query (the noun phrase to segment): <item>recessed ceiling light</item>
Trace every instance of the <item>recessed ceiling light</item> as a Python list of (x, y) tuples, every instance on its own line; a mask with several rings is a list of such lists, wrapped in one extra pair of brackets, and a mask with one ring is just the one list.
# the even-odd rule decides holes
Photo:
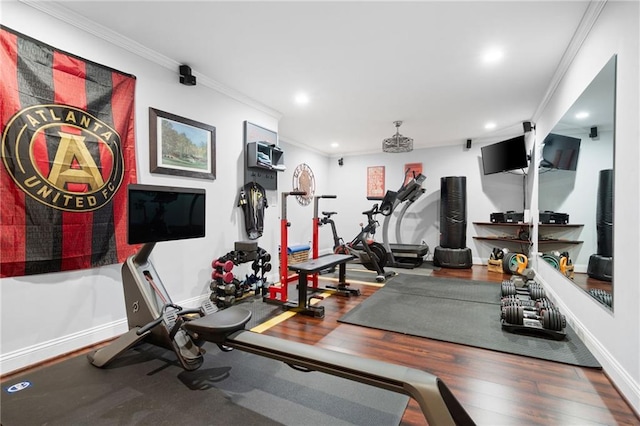
[(498, 48), (493, 48), (486, 51), (483, 56), (483, 62), (487, 64), (494, 63), (495, 63), (502, 59), (504, 55), (502, 50)]
[(576, 113), (575, 117), (578, 119), (584, 119), (588, 117), (589, 117), (589, 113), (584, 111)]
[(308, 104), (309, 100), (308, 94), (301, 92), (297, 94), (296, 93), (295, 100), (296, 104), (300, 105), (304, 105)]
[(495, 128), (496, 127), (496, 123), (492, 122), (488, 122), (485, 126), (484, 125), (485, 129), (490, 130)]
[(340, 147), (338, 146), (340, 145), (336, 142), (332, 142), (334, 143), (331, 143), (331, 147), (334, 148)]

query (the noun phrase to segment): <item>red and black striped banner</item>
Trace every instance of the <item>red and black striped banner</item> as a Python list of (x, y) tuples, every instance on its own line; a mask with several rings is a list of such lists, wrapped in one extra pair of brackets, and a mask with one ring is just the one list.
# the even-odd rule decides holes
[(0, 27), (0, 119), (2, 139), (0, 177), (0, 230), (1, 236), (0, 277), (10, 277), (82, 269), (123, 262), (136, 249), (126, 243), (126, 189), (128, 184), (136, 182), (134, 114), (135, 77), (63, 52), (5, 27)]

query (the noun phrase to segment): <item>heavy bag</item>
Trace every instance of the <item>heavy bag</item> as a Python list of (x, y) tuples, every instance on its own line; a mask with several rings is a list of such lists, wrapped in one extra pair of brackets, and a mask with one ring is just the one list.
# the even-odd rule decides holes
[(613, 202), (614, 190), (613, 186), (614, 174), (612, 169), (600, 170), (597, 197), (596, 223), (597, 237), (597, 254), (604, 257), (613, 257)]
[(444, 248), (449, 248), (458, 249), (466, 247), (466, 230), (467, 226), (466, 217), (466, 176), (441, 177), (441, 187), (440, 228), (440, 246)]
[(589, 277), (597, 279), (604, 281), (612, 282), (612, 277), (613, 257), (606, 257), (599, 255), (595, 254), (590, 256), (588, 264), (587, 273)]

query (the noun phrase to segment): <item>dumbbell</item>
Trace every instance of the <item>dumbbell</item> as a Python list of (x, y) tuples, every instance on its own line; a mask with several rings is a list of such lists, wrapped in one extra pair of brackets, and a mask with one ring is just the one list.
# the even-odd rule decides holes
[(225, 272), (229, 272), (233, 269), (234, 265), (233, 261), (229, 260), (225, 261), (220, 260), (223, 258), (219, 258), (221, 259), (217, 259), (212, 262), (212, 267), (217, 270), (221, 270)]
[(562, 331), (566, 326), (566, 320), (565, 316), (555, 309), (545, 309), (541, 310), (540, 315), (534, 312), (527, 311), (521, 306), (507, 306), (502, 309), (501, 318), (509, 324), (529, 326), (533, 328), (542, 328), (557, 331)]
[(590, 295), (595, 298), (599, 301), (607, 306), (611, 307), (612, 305), (612, 295), (610, 292), (600, 289), (590, 289), (589, 292)]
[(217, 292), (215, 293), (221, 292), (225, 294), (229, 294), (234, 295), (236, 292), (236, 286), (232, 283), (219, 284), (215, 281), (213, 281), (210, 285), (210, 290), (213, 292)]
[(263, 263), (261, 263), (257, 260), (252, 263), (252, 269), (256, 274), (260, 269), (261, 267), (264, 272), (269, 272), (272, 268), (271, 264), (266, 261), (263, 260)]
[(539, 311), (545, 309), (554, 308), (554, 306), (550, 300), (545, 297), (536, 300), (530, 299), (521, 299), (516, 295), (511, 295), (501, 298), (501, 307), (510, 306), (522, 306), (526, 309), (527, 308), (531, 308)]
[(231, 271), (223, 272), (219, 272), (216, 270), (214, 270), (211, 275), (213, 280), (221, 280), (225, 283), (231, 283), (234, 277), (233, 273)]
[(210, 300), (215, 303), (219, 306), (221, 305), (225, 307), (229, 307), (235, 303), (235, 297), (233, 296), (217, 296), (216, 294), (212, 293), (210, 296)]
[(259, 257), (261, 260), (262, 258), (263, 263), (269, 262), (271, 260), (271, 256), (268, 252), (264, 251), (266, 252), (260, 254)]
[(519, 288), (514, 285), (511, 281), (503, 281), (501, 291), (502, 296), (519, 295), (528, 295), (532, 300), (541, 299), (545, 297), (545, 293), (544, 288), (540, 284), (533, 282), (528, 284), (526, 288)]

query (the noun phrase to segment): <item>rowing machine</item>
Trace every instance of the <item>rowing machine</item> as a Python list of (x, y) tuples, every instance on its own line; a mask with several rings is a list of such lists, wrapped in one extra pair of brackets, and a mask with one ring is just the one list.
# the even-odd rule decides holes
[(123, 264), (122, 273), (127, 316), (130, 330), (106, 346), (88, 355), (89, 361), (96, 367), (105, 367), (126, 350), (143, 341), (173, 350), (185, 370), (195, 370), (202, 365), (204, 351), (199, 348), (206, 341), (216, 344), (224, 351), (237, 349), (284, 362), (294, 368), (309, 371), (318, 371), (410, 396), (416, 400), (430, 425), (475, 425), (473, 421), (442, 380), (424, 371), (334, 351), (311, 345), (290, 341), (245, 330), (245, 326), (251, 317), (251, 312), (239, 306), (234, 306), (221, 310), (206, 302), (200, 309), (183, 309), (172, 302), (149, 257), (155, 243), (147, 243)]

